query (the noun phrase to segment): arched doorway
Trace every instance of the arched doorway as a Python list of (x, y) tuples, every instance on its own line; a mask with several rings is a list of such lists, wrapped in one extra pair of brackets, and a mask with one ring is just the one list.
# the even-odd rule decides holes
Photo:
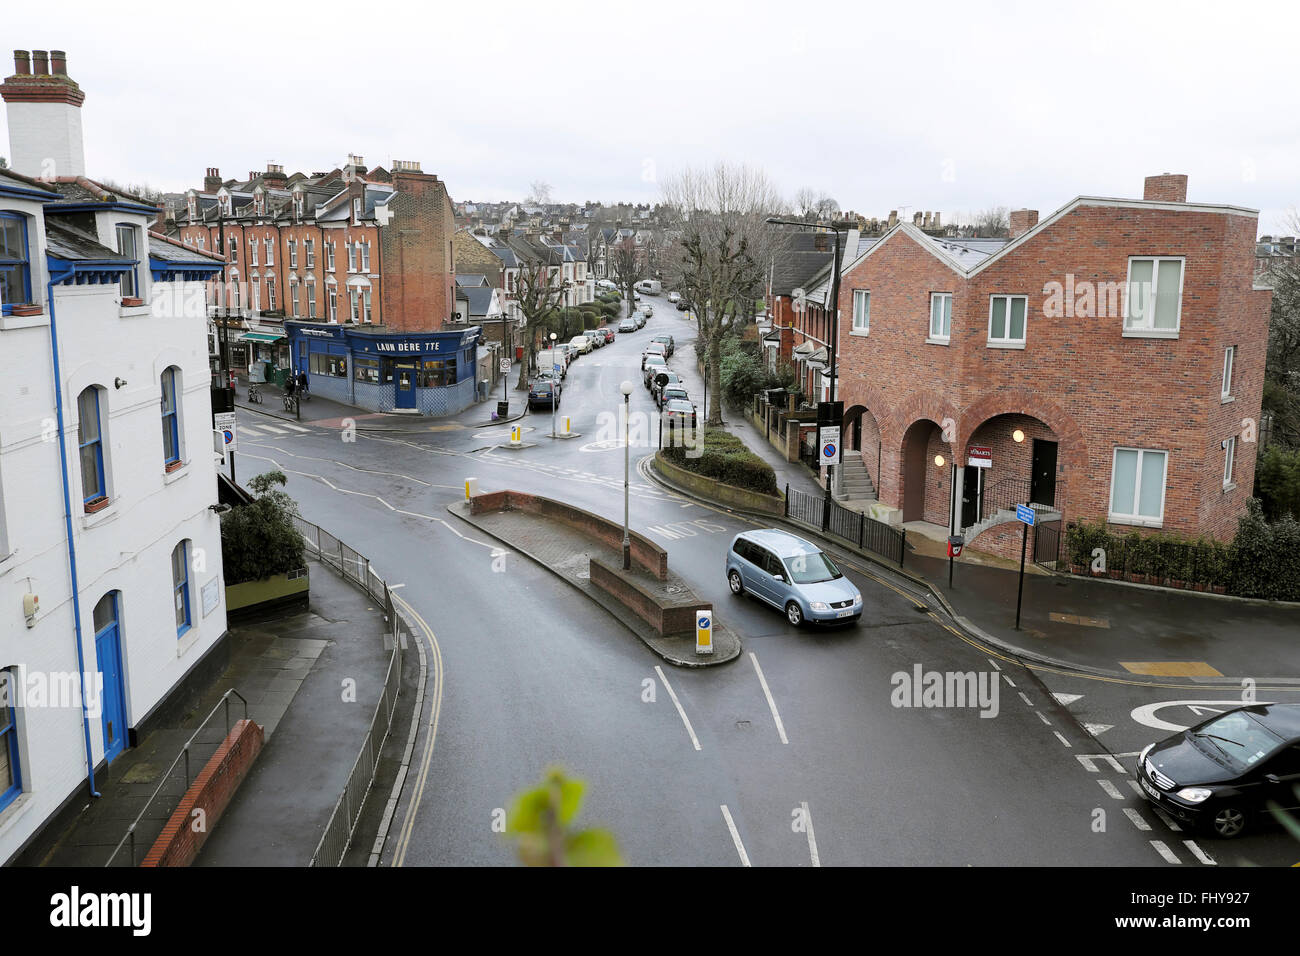
[[(928, 419), (921, 419), (910, 425), (904, 434), (902, 445), (902, 502), (903, 521), (926, 521), (946, 526), (948, 519), (951, 446), (943, 440), (940, 425)], [(935, 456), (943, 456), (943, 465), (935, 464)]]

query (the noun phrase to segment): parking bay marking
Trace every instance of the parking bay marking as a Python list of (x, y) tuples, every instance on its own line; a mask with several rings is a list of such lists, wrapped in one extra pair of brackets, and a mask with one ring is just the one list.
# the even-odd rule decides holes
[[(656, 664), (655, 669), (659, 677), (669, 694), (683, 722), (692, 741), (695, 750), (699, 752), (702, 748), (699, 741), (685, 712), (677, 696), (669, 684), (660, 666)], [(724, 814), (726, 814), (726, 809), (724, 805)]]
[[(750, 652), (749, 655), (754, 667), (771, 711), (782, 743), (788, 745), (788, 739), (775, 703), (756, 656), (755, 652)], [(806, 804), (804, 806), (806, 812)]]
[(744, 847), (737, 829), (727, 805), (721, 805), (720, 808), (726, 824), (730, 833), (741, 862), (743, 866), (750, 868), (751, 864)]

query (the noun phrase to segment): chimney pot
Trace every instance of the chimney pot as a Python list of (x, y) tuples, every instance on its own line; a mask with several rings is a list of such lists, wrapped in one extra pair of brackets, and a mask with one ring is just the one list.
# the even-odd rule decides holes
[(1175, 174), (1165, 173), (1160, 175), (1146, 177), (1144, 183), (1144, 200), (1150, 201), (1173, 202), (1186, 202), (1188, 178), (1187, 174)]
[(30, 55), (28, 51), (24, 50), (14, 50), (15, 75), (30, 75), (31, 71)]
[(43, 50), (32, 50), (33, 67), (32, 71), (34, 75), (49, 75), (49, 71), (48, 52)]
[(50, 50), (50, 64), (52, 74), (67, 76), (66, 63), (66, 55), (65, 51), (59, 50)]

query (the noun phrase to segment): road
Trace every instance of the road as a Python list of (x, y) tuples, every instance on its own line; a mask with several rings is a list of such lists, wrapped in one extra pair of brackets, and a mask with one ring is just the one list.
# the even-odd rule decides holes
[[(1300, 859), (1300, 849), (1279, 831), (1266, 831), (1229, 844), (1171, 829), (1132, 789), (1130, 757), (1110, 760), (1167, 734), (1132, 720), (1133, 708), (1162, 700), (1223, 700), (1224, 689), (1199, 684), (1179, 691), (1032, 668), (959, 632), (915, 586), (857, 558), (842, 563), (863, 594), (867, 613), (856, 629), (797, 631), (767, 605), (730, 595), (721, 569), (731, 537), (754, 522), (682, 499), (645, 478), (641, 471), (655, 441), (656, 408), (640, 383), (639, 352), (652, 335), (666, 330), (677, 338), (672, 365), (698, 402), (703, 386), (691, 360), (693, 329), (663, 298), (646, 297), (657, 311), (645, 328), (578, 359), (569, 372), (559, 409), (580, 438), (552, 440), (549, 412), (523, 418), (525, 449), (507, 450), (508, 428), (441, 428), (414, 421), (407, 433), (358, 430), (354, 439), (334, 426), (289, 426), (241, 409), (240, 476), (280, 466), (304, 515), (363, 553), (430, 627), (430, 691), (415, 754), (430, 754), (424, 787), (406, 786), (384, 865), (503, 865), (514, 860), (510, 847), (493, 830), (493, 815), (555, 763), (589, 785), (580, 822), (611, 828), (627, 861), (635, 865), (1032, 865), (1133, 866), (1290, 865)], [(444, 510), (463, 497), (464, 478), (477, 477), (482, 491), (510, 488), (546, 494), (608, 516), (622, 514), (624, 451), (618, 439), (619, 384), (631, 378), (631, 523), (667, 548), (671, 567), (715, 605), (715, 616), (743, 638), (745, 653), (732, 664), (696, 670), (668, 668), (610, 616), (556, 577), (517, 553), (495, 558), (499, 547)], [(895, 686), (919, 671), (978, 674), (997, 708), (896, 706)], [(1295, 685), (1269, 689), (1298, 699)]]

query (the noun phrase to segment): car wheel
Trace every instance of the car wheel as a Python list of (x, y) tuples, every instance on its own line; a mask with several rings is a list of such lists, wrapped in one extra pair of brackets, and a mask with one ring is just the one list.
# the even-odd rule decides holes
[(734, 595), (741, 595), (744, 591), (743, 582), (740, 573), (736, 570), (731, 570), (728, 575), (728, 580), (731, 591)]
[(1210, 831), (1217, 837), (1224, 839), (1231, 839), (1239, 836), (1245, 831), (1247, 823), (1247, 816), (1241, 807), (1230, 805), (1225, 805), (1216, 809), (1210, 817), (1208, 822)]
[(789, 622), (792, 626), (798, 627), (802, 625), (804, 619), (802, 610), (799, 604), (795, 601), (790, 601), (785, 608), (786, 615)]

